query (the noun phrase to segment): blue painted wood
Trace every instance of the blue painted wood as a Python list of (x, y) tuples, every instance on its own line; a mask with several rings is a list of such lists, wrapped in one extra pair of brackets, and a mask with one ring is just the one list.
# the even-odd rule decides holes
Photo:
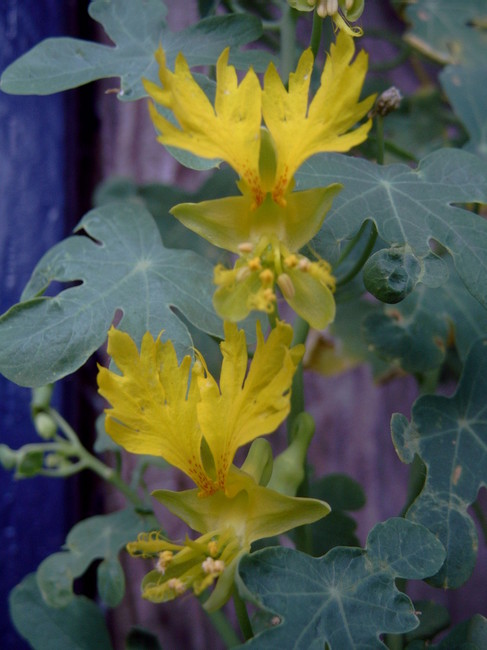
[[(64, 165), (66, 124), (65, 98), (60, 95), (45, 97), (13, 97), (0, 92), (0, 309), (2, 313), (18, 300), (33, 268), (42, 255), (65, 234), (64, 222), (66, 189)], [(2, 553), (0, 577), (0, 645), (3, 650), (18, 650), (28, 647), (19, 638), (9, 621), (7, 605), (8, 592), (47, 555), (59, 549), (65, 538), (68, 508), (65, 482), (44, 478), (14, 481), (11, 474), (0, 469), (0, 546)], [(0, 11), (0, 69), (4, 69), (8, 64), (45, 37), (65, 33), (65, 22), (70, 4), (56, 0), (2, 0)], [(14, 448), (37, 439), (29, 415), (30, 390), (13, 385), (0, 376), (0, 440)]]

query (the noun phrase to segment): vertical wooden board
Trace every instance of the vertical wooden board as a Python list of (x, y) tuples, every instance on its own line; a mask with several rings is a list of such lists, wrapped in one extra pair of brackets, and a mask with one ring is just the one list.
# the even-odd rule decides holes
[[(44, 97), (15, 97), (0, 92), (0, 309), (2, 313), (17, 301), (36, 263), (46, 250), (64, 236), (65, 192), (65, 130), (66, 126), (65, 99), (60, 95)], [(0, 469), (0, 546), (2, 550), (2, 569), (0, 573), (0, 637), (3, 650), (20, 650), (25, 647), (11, 625), (8, 614), (7, 599), (9, 591), (48, 554), (58, 549), (65, 537), (67, 507), (65, 482), (43, 479), (14, 481), (11, 473)], [(0, 68), (2, 72), (8, 64), (45, 37), (61, 34), (65, 31), (65, 21), (71, 5), (53, 0), (5, 0), (0, 8)], [(0, 434), (2, 442), (14, 448), (37, 439), (29, 415), (30, 390), (15, 385), (0, 377)]]

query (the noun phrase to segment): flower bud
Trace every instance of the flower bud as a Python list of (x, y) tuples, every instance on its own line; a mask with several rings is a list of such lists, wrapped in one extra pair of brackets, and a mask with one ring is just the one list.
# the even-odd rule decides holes
[(400, 91), (394, 86), (392, 86), (379, 95), (373, 108), (369, 113), (368, 117), (373, 117), (377, 115), (384, 117), (393, 111), (399, 108), (402, 98)]
[(34, 426), (39, 436), (45, 440), (52, 439), (55, 435), (57, 430), (57, 426), (55, 422), (51, 416), (44, 412), (38, 412), (34, 417)]

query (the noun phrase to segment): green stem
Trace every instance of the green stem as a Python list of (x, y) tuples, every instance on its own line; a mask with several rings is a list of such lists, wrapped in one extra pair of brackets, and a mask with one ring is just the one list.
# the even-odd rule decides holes
[[(289, 415), (287, 419), (287, 423), (288, 441), (291, 442), (291, 434), (295, 420), (298, 414), (304, 411), (305, 407), (304, 400), (304, 394), (303, 371), (302, 362), (300, 362), (297, 368), (293, 378), (291, 394), (291, 406)], [(296, 316), (293, 329), (294, 331), (292, 345), (305, 344), (309, 331), (309, 323), (299, 316)]]
[(295, 11), (284, 2), (280, 24), (281, 29), (280, 33), (281, 49), (280, 62), (281, 79), (287, 79), (294, 68), (296, 43), (295, 28), (296, 20)]
[[(303, 367), (301, 361), (297, 368), (293, 379), (291, 395), (291, 407), (287, 422), (288, 442), (292, 442), (292, 434), (297, 416), (305, 410)], [(309, 554), (312, 552), (312, 541), (311, 528), (308, 526), (301, 526), (295, 529), (295, 541), (297, 549)], [(294, 325), (293, 345), (301, 344), (305, 344), (310, 328), (309, 323), (297, 315)], [(298, 496), (309, 496), (309, 475), (307, 465), (305, 461), (304, 468), (304, 476), (303, 481), (298, 491)]]
[(279, 312), (277, 302), (277, 300), (274, 304), (274, 308), (273, 308), (272, 312), (268, 313), (268, 318), (271, 329), (275, 328), (279, 319)]
[(234, 589), (233, 596), (235, 610), (240, 627), (245, 641), (251, 639), (253, 636), (253, 632), (251, 624), (245, 603), (242, 599), (238, 593), (236, 589)]
[(313, 13), (313, 18), (312, 31), (310, 41), (310, 48), (316, 60), (318, 53), (321, 40), (322, 32), (323, 20), (315, 10)]
[(377, 164), (382, 165), (384, 164), (384, 142), (383, 121), (383, 117), (380, 115), (376, 115), (375, 128), (376, 134), (377, 156)]
[(211, 613), (204, 610), (212, 625), (219, 635), (223, 642), (226, 648), (230, 649), (241, 644), (241, 642), (238, 636), (228, 620), (221, 610), (216, 611)]
[[(367, 243), (361, 255), (350, 270), (343, 276), (337, 279), (336, 284), (337, 287), (343, 286), (352, 280), (360, 271), (369, 257), (375, 244), (378, 234), (375, 224), (372, 222), (371, 230), (368, 239)], [(349, 244), (340, 259), (339, 263), (341, 263), (350, 252), (352, 248), (356, 245), (365, 229), (367, 222), (364, 222), (359, 232)]]
[(50, 407), (47, 412), (53, 419), (70, 443), (69, 447), (71, 451), (71, 455), (76, 455), (80, 461), (81, 468), (90, 469), (116, 488), (133, 504), (140, 507), (145, 507), (145, 503), (138, 495), (136, 491), (126, 484), (115, 470), (102, 462), (88, 451), (81, 443), (75, 431), (59, 413)]

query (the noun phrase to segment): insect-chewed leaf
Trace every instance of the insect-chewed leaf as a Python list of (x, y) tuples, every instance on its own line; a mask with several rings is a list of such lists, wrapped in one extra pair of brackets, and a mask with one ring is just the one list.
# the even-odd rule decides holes
[(446, 561), (439, 572), (429, 581), (438, 586), (453, 588), (458, 587), (468, 579), (475, 565), (478, 543), (475, 525), (467, 511), (468, 506), (475, 501), (479, 488), (487, 483), (487, 339), (481, 339), (474, 344), (467, 357), (457, 392), (451, 398), (427, 395), (419, 398), (413, 406), (411, 422), (398, 413), (393, 416), (391, 424), (393, 440), (398, 454), (403, 462), (412, 462), (414, 455), (419, 455), (426, 467), (427, 472), (424, 487), (407, 512), (407, 519), (420, 523), (432, 531), (445, 546), (447, 553)]
[[(80, 222), (76, 230), (88, 234), (70, 237), (53, 247), (39, 262), (22, 296), (23, 301), (13, 307), (0, 318), (0, 370), (7, 378), (21, 385), (36, 386), (50, 383), (76, 370), (101, 346), (118, 309), (123, 313), (120, 325), (138, 343), (147, 330), (157, 337), (163, 329), (165, 338), (172, 340), (179, 356), (190, 353), (193, 343), (185, 323), (171, 310), (174, 306), (199, 330), (222, 337), (222, 325), (212, 306), (212, 265), (193, 251), (164, 249), (157, 228), (151, 215), (140, 205), (128, 203), (114, 203), (91, 211)], [(39, 296), (53, 281), (68, 283), (81, 281), (80, 285), (67, 287), (54, 297)]]
[(314, 558), (289, 548), (269, 548), (243, 557), (239, 566), (239, 577), (242, 593), (248, 590), (257, 604), (273, 612), (272, 627), (260, 633), (242, 647), (263, 650), (282, 648), (289, 650), (323, 650), (326, 642), (331, 650), (342, 650), (346, 648), (387, 648), (379, 639), (381, 633), (403, 633), (416, 627), (418, 623), (412, 604), (408, 597), (396, 589), (394, 582), (396, 577), (419, 579), (432, 574), (441, 566), (446, 554), (440, 542), (425, 528), (402, 519), (394, 518), (374, 527), (368, 536), (366, 549), (340, 547), (333, 549), (321, 558)]

